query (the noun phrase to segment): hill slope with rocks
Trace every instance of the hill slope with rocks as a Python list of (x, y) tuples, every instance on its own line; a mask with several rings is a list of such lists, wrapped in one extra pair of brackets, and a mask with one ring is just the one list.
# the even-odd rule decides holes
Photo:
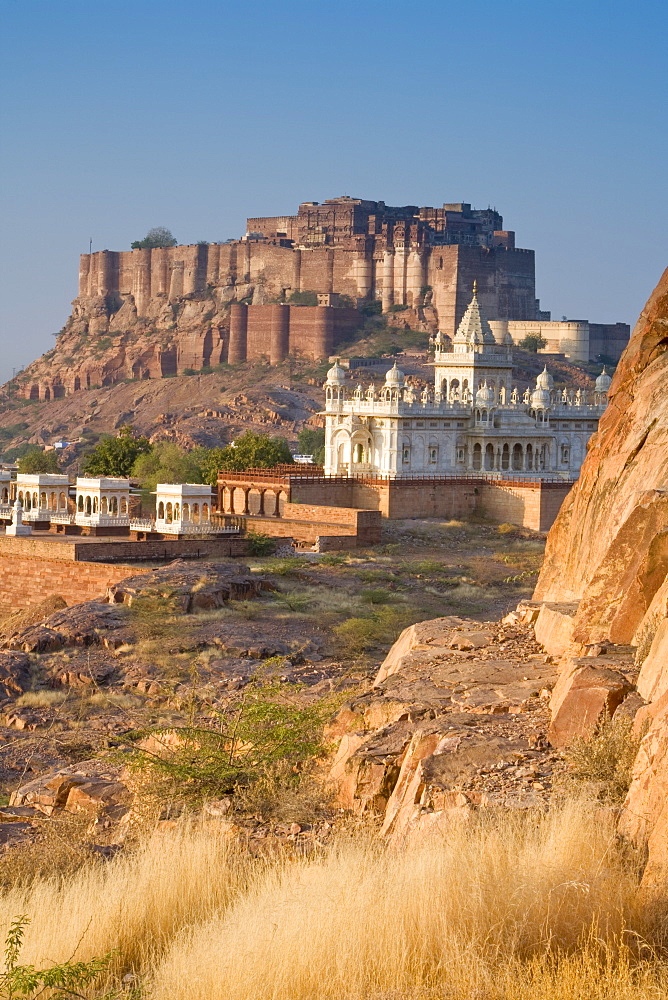
[[(216, 370), (164, 378), (136, 379), (74, 393), (65, 397), (43, 401), (17, 398), (16, 387), (10, 382), (0, 392), (0, 448), (10, 461), (15, 451), (29, 444), (44, 447), (61, 440), (74, 443), (62, 453), (63, 466), (74, 469), (81, 456), (104, 434), (113, 434), (128, 422), (153, 442), (172, 441), (185, 448), (226, 445), (245, 430), (284, 436), (294, 446), (303, 426), (322, 426), (322, 418), (317, 415), (324, 405), (323, 384), (329, 364), (291, 358), (278, 367), (262, 362), (248, 362), (233, 366), (219, 366)], [(588, 390), (593, 385), (590, 373), (568, 362), (518, 350), (515, 354), (514, 376), (519, 387), (532, 384), (545, 363), (558, 385), (569, 384)], [(397, 355), (399, 364), (417, 388), (433, 382), (433, 371), (427, 350)], [(384, 332), (353, 345), (356, 355), (374, 357), (380, 349), (401, 350), (403, 332)], [(352, 387), (357, 382), (380, 382), (391, 361), (378, 356), (377, 367), (357, 369), (350, 376)], [(70, 358), (70, 376), (77, 368)], [(62, 359), (59, 347), (53, 364)], [(49, 363), (46, 354), (41, 361)]]

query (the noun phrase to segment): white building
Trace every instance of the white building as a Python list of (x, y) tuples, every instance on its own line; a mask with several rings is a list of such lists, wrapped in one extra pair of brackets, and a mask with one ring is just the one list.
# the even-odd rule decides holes
[(567, 479), (577, 476), (586, 452), (586, 445), (606, 405), (611, 378), (604, 372), (597, 380), (593, 394), (571, 389), (555, 390), (547, 368), (538, 376), (535, 388), (520, 392), (512, 384), (512, 339), (508, 336), (498, 344), (485, 318), (481, 315), (474, 283), (473, 297), (451, 345), (439, 334), (435, 342), (434, 385), (419, 392), (406, 384), (403, 373), (394, 365), (380, 388), (358, 386), (349, 394), (344, 370), (336, 363), (327, 375), (326, 388), (325, 475), (375, 475), (389, 478), (452, 475), (477, 472), (532, 478), (539, 474), (557, 475)]
[(156, 488), (156, 517), (154, 531), (170, 534), (185, 534), (212, 533), (217, 530), (210, 524), (212, 491), (210, 485), (194, 484), (158, 484)]
[(42, 473), (38, 474), (24, 474), (18, 473), (16, 480), (16, 498), (20, 502), (23, 512), (23, 519), (27, 521), (49, 521), (53, 515), (67, 513), (67, 506), (69, 479), (67, 475)]
[(84, 527), (109, 527), (120, 528), (129, 526), (129, 502), (130, 482), (128, 478), (105, 477), (94, 478), (76, 477), (76, 510), (74, 523)]

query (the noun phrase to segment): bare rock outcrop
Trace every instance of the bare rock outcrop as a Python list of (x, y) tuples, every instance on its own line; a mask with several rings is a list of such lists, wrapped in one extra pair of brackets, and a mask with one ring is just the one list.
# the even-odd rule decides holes
[(623, 710), (626, 703), (637, 732), (645, 732), (633, 770), (633, 780), (620, 819), (620, 832), (649, 851), (645, 879), (649, 884), (666, 874), (668, 839), (668, 630), (668, 289), (667, 269), (643, 311), (613, 379), (609, 405), (591, 442), (579, 481), (570, 493), (549, 535), (544, 564), (533, 599), (557, 606), (566, 602), (579, 602), (570, 627), (562, 620), (561, 651), (596, 653), (612, 645), (631, 645), (639, 672), (636, 692), (624, 701), (631, 679), (629, 671), (614, 672), (614, 656), (603, 669), (594, 663), (605, 656), (562, 662), (560, 679), (553, 693), (551, 739), (562, 743), (578, 733), (589, 732), (601, 715)]
[(550, 788), (553, 766), (558, 757), (545, 739), (548, 721), (546, 703), (557, 673), (550, 657), (541, 654), (531, 627), (522, 614), (512, 614), (504, 622), (482, 623), (452, 616), (419, 623), (403, 631), (378, 671), (372, 690), (358, 696), (341, 709), (329, 728), (329, 736), (340, 740), (330, 775), (342, 806), (359, 813), (370, 811), (382, 816), (382, 833), (393, 843), (470, 814), (474, 809), (496, 805), (519, 807), (534, 806), (544, 802)]
[(574, 638), (583, 643), (605, 638), (618, 643), (630, 642), (668, 571), (668, 495), (664, 493), (668, 464), (668, 278), (667, 269), (644, 309), (613, 379), (608, 406), (592, 439), (578, 482), (568, 496), (549, 535), (544, 564), (534, 596), (536, 600), (554, 602), (580, 601), (574, 625)]

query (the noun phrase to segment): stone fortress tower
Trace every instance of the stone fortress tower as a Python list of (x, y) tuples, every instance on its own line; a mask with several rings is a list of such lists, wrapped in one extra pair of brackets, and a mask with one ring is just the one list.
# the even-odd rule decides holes
[(471, 285), (476, 278), (478, 300), (497, 342), (518, 341), (530, 333), (543, 336), (551, 352), (586, 361), (602, 355), (615, 363), (631, 333), (625, 324), (556, 323), (540, 310), (536, 297), (534, 250), (515, 247), (515, 232), (505, 229), (502, 216), (494, 209), (473, 209), (469, 203), (447, 203), (440, 207), (396, 206), (346, 196), (301, 204), (296, 215), (248, 218), (244, 237), (220, 243), (122, 251), (102, 251), (81, 255), (78, 294), (53, 356), (33, 363), (21, 376), (19, 392), (27, 398), (47, 400), (129, 379), (159, 378), (262, 358), (275, 366), (291, 355), (318, 360), (332, 356), (339, 344), (353, 341), (372, 302), (378, 304), (392, 325), (441, 335), (448, 342), (453, 339), (469, 304)]

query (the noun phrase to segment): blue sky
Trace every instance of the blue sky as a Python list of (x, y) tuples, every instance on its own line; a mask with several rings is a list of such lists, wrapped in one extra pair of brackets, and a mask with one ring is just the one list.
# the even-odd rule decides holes
[(246, 215), (293, 213), (299, 202), (347, 194), (397, 204), (435, 205), (460, 200), (499, 209), (521, 246), (536, 249), (538, 294), (553, 316), (633, 323), (666, 264), (668, 149), (668, 4), (663, 0), (628, 2), (489, 0), (266, 1), (254, 4), (207, 0), (0, 0), (2, 134), (1, 332), (0, 379), (50, 347), (76, 293), (78, 254), (89, 249), (125, 249), (152, 226), (166, 224), (183, 243), (242, 235)]

